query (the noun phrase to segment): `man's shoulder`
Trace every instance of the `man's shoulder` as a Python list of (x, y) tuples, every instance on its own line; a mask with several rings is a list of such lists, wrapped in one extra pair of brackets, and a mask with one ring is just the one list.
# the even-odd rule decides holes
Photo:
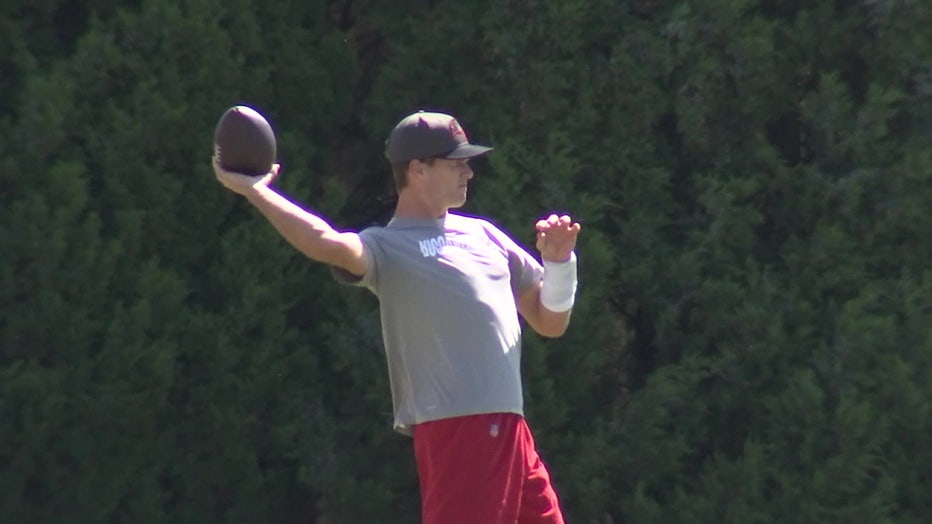
[(479, 216), (460, 213), (455, 213), (449, 212), (447, 218), (446, 225), (448, 228), (452, 227), (479, 228), (488, 231), (501, 231), (501, 229), (497, 226), (488, 218)]
[(376, 238), (388, 235), (391, 233), (391, 228), (388, 227), (388, 224), (370, 224), (360, 229), (358, 234), (363, 237)]

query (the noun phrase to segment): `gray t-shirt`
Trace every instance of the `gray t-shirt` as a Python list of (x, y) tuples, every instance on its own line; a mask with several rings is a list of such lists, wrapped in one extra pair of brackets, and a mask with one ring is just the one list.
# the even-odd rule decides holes
[(543, 268), (536, 259), (488, 221), (449, 212), (443, 219), (393, 218), (386, 226), (365, 229), (360, 234), (370, 260), (370, 270), (358, 280), (339, 270), (334, 273), (341, 281), (366, 287), (376, 294), (380, 301), (381, 321), (395, 415), (394, 429), (410, 435), (412, 425), (438, 419), (484, 413), (506, 412), (523, 414), (523, 397), (520, 371), (521, 332), (515, 298), (542, 278)]

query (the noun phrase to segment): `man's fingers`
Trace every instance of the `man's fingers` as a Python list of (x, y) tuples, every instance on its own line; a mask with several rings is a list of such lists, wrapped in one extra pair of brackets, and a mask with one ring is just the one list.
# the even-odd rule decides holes
[(272, 168), (267, 176), (269, 177), (266, 181), (267, 184), (271, 184), (275, 180), (277, 179), (281, 172), (281, 165), (277, 163), (273, 164)]
[(574, 223), (572, 218), (568, 215), (565, 214), (561, 216), (555, 214), (551, 214), (545, 219), (538, 220), (535, 226), (538, 231), (562, 229), (569, 231), (578, 231), (579, 227), (578, 223)]

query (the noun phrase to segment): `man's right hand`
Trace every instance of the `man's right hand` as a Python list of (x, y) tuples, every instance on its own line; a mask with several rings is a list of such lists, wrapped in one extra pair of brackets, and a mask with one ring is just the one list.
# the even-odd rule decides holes
[(265, 175), (251, 176), (240, 174), (225, 170), (220, 164), (219, 157), (215, 154), (212, 158), (212, 166), (217, 179), (224, 186), (234, 192), (243, 196), (247, 196), (258, 191), (262, 187), (266, 187), (270, 186), (280, 173), (280, 165), (276, 163), (272, 167), (271, 171)]

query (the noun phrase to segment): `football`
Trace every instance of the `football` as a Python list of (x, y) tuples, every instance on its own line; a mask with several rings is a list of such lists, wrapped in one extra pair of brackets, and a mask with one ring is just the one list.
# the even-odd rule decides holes
[(243, 104), (229, 108), (221, 117), (214, 132), (214, 145), (221, 167), (229, 171), (252, 176), (262, 175), (270, 171), (276, 158), (277, 146), (275, 134), (268, 120), (256, 110)]

